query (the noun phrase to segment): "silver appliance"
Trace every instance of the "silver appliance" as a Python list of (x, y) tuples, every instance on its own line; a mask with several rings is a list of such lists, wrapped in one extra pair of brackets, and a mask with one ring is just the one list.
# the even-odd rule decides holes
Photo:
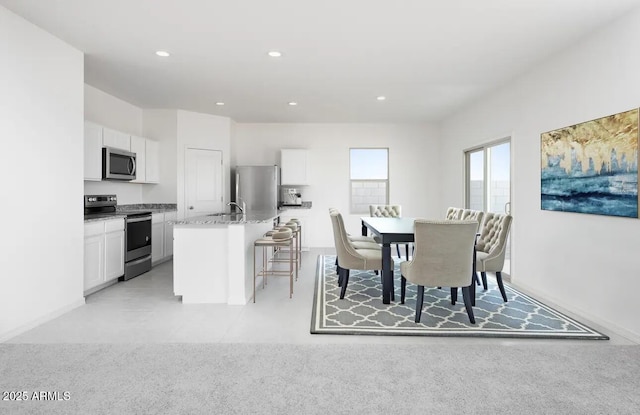
[(282, 206), (301, 206), (302, 204), (301, 194), (297, 188), (282, 188)]
[(245, 203), (247, 212), (264, 211), (270, 211), (278, 209), (278, 192), (280, 180), (279, 167), (275, 166), (236, 166), (235, 171), (235, 197), (234, 202), (240, 204)]
[(108, 147), (102, 147), (102, 178), (106, 180), (119, 180), (128, 181), (136, 179), (136, 154), (125, 150)]
[(128, 280), (150, 270), (152, 261), (151, 257), (152, 243), (152, 214), (150, 211), (138, 210), (117, 210), (117, 195), (84, 195), (84, 215), (85, 219), (96, 218), (102, 218), (107, 219), (116, 215), (125, 215), (125, 273), (119, 280)]

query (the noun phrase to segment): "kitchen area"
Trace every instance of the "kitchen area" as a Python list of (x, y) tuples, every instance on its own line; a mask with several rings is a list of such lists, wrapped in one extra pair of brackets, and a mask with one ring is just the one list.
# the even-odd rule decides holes
[[(236, 166), (231, 172), (234, 200), (228, 203), (230, 210), (179, 220), (174, 223), (174, 293), (181, 297), (183, 303), (216, 303), (240, 305), (246, 304), (252, 297), (254, 270), (262, 267), (263, 258), (255, 255), (254, 242), (275, 226), (294, 217), (299, 220), (304, 230), (304, 213), (313, 205), (308, 201), (303, 202), (301, 189), (293, 186), (307, 186), (307, 149), (281, 149), (280, 166)], [(303, 250), (309, 248), (304, 238), (301, 243)]]
[[(147, 203), (141, 195), (139, 203), (121, 203), (120, 193), (130, 200), (131, 187), (136, 186), (142, 195), (149, 187), (162, 186), (160, 154), (165, 147), (163, 142), (118, 131), (87, 120), (85, 124), (85, 192), (92, 192), (84, 195), (84, 296), (89, 295), (119, 282), (124, 282), (144, 274), (160, 263), (173, 260), (174, 294), (180, 297), (183, 303), (212, 303), (245, 304), (250, 300), (249, 287), (253, 277), (253, 242), (280, 222), (297, 217), (303, 227), (312, 202), (303, 200), (303, 190), (308, 184), (308, 149), (280, 149), (279, 164), (268, 166), (235, 166), (226, 171), (222, 162), (203, 168), (198, 164), (198, 169), (212, 175), (213, 180), (199, 180), (216, 188), (216, 178), (221, 177), (221, 189), (205, 189), (198, 192), (213, 199), (229, 193), (229, 203), (213, 203), (208, 211), (192, 210), (189, 201), (180, 210), (179, 203)], [(189, 175), (184, 175), (184, 189), (189, 188)], [(305, 237), (301, 243), (303, 251), (309, 249)], [(96, 193), (104, 189), (115, 193)], [(185, 170), (193, 166), (184, 165)]]

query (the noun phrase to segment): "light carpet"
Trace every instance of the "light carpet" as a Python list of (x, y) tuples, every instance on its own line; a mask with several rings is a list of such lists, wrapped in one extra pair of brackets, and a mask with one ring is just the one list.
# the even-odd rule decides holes
[(400, 304), (400, 281), (399, 260), (395, 259), (395, 301), (383, 305), (380, 276), (371, 271), (351, 270), (347, 291), (344, 299), (339, 299), (340, 289), (337, 283), (335, 255), (319, 255), (318, 261), (311, 327), (312, 334), (352, 334), (385, 335), (497, 337), (522, 338), (547, 338), (608, 340), (609, 337), (528, 296), (505, 283), (508, 302), (504, 302), (495, 281), (490, 277), (488, 290), (484, 292), (480, 285), (476, 290), (476, 303), (473, 309), (477, 324), (471, 324), (466, 313), (460, 289), (458, 301), (451, 306), (450, 289), (425, 288), (423, 311), (420, 322), (415, 324), (416, 286), (408, 282), (405, 304)]
[(316, 345), (260, 344), (0, 344), (0, 391), (52, 392), (68, 393), (69, 400), (44, 401), (40, 400), (14, 401), (0, 400), (0, 413), (7, 414), (397, 414), (640, 414), (640, 346), (614, 346), (604, 342), (592, 342), (521, 345), (471, 345), (454, 342), (449, 344), (338, 344)]

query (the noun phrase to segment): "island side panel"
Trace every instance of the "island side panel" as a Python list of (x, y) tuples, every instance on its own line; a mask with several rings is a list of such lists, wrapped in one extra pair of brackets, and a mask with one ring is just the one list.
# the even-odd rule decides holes
[(227, 262), (228, 250), (228, 227), (224, 225), (203, 226), (199, 225), (176, 225), (174, 229), (174, 295), (182, 295), (182, 303), (226, 303), (228, 290), (228, 266)]
[[(243, 305), (252, 300), (253, 293), (254, 247), (254, 241), (260, 238), (273, 227), (271, 222), (265, 223), (248, 223), (241, 225), (229, 225), (228, 249), (229, 279), (228, 283), (229, 293), (227, 300), (228, 304), (239, 305)], [(255, 257), (256, 263), (256, 269), (261, 269), (262, 265), (262, 259), (261, 250), (257, 249)], [(261, 277), (256, 282), (259, 287), (261, 287)]]

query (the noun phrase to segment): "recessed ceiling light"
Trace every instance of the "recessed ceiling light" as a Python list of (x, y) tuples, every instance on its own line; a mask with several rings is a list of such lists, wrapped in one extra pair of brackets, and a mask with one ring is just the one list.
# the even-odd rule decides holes
[(294, 101), (290, 102), (287, 104), (290, 106), (296, 106), (299, 104), (296, 102), (292, 102)]
[(162, 50), (158, 50), (157, 52), (156, 50), (156, 55), (160, 56), (161, 57), (169, 57), (170, 55), (170, 53), (166, 51)]
[(215, 105), (219, 106), (223, 106), (226, 104), (223, 102), (216, 102)]
[(378, 101), (382, 101), (386, 100), (386, 97), (385, 96), (379, 96), (376, 98)]
[(281, 52), (277, 51), (273, 50), (275, 51), (269, 51), (268, 54), (271, 57), (280, 57), (282, 56)]

